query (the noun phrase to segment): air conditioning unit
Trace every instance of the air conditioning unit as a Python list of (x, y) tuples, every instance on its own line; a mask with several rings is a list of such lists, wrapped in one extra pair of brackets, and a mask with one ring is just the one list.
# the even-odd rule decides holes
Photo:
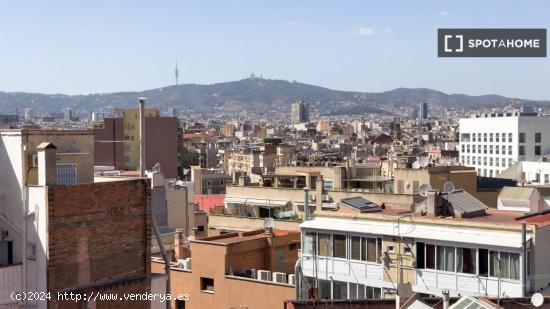
[(258, 280), (267, 281), (271, 281), (271, 272), (266, 270), (258, 270), (257, 273), (257, 278)]
[(191, 258), (187, 258), (183, 260), (184, 269), (187, 270), (191, 270)]
[(177, 262), (177, 267), (181, 269), (185, 269), (185, 260), (183, 259), (178, 259)]
[(295, 285), (295, 274), (289, 274), (288, 277), (288, 284), (291, 285)]
[(274, 282), (286, 284), (286, 281), (287, 277), (286, 273), (277, 272), (273, 272), (272, 281)]

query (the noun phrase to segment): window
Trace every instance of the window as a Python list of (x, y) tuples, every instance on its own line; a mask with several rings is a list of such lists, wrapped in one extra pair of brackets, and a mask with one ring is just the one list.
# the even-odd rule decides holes
[(64, 163), (60, 164), (57, 164), (57, 184), (62, 185), (69, 185), (76, 184), (76, 164), (70, 163)]
[(495, 140), (497, 143), (500, 142), (499, 136), (501, 135), (498, 133), (496, 133), (495, 136)]
[(489, 148), (489, 154), (493, 154), (493, 145), (490, 145)]
[(549, 183), (550, 181), (550, 174), (545, 174), (544, 177), (544, 183)]
[(333, 257), (342, 258), (347, 258), (346, 254), (347, 250), (346, 241), (346, 236), (344, 235), (333, 235)]
[(519, 143), (525, 143), (526, 137), (525, 139), (526, 135), (525, 133), (519, 133)]
[(472, 141), (475, 142), (476, 142), (476, 135), (478, 134), (474, 133), (472, 135)]
[(319, 298), (322, 299), (331, 299), (331, 282), (332, 281), (319, 279)]
[(541, 133), (537, 132), (536, 134), (535, 132), (535, 143), (541, 143), (542, 137), (541, 138)]
[(290, 250), (288, 251), (293, 251), (298, 249), (299, 245), (299, 244), (300, 243), (297, 242), (293, 243), (289, 244), (288, 248)]
[(436, 252), (435, 245), (427, 244), (425, 245), (426, 249), (426, 269), (435, 269), (435, 262)]
[(511, 143), (512, 141), (512, 133), (508, 133), (508, 142)]
[(27, 259), (34, 260), (36, 259), (36, 244), (32, 242), (28, 242), (27, 245)]
[(416, 245), (416, 268), (420, 269), (424, 269), (425, 267), (425, 244), (421, 242), (417, 242)]
[(487, 145), (483, 145), (483, 153), (486, 154), (487, 152)]
[(362, 260), (361, 255), (361, 237), (356, 236), (352, 236), (351, 239), (351, 259), (356, 260)]
[(461, 136), (461, 141), (464, 142), (470, 142), (470, 134), (468, 133), (462, 133)]
[(521, 145), (519, 147), (519, 156), (524, 156), (525, 154), (525, 146)]
[(508, 155), (512, 155), (512, 146), (508, 146)]
[(437, 246), (437, 270), (439, 270), (453, 272), (455, 271), (455, 249), (454, 247), (444, 246)]
[(508, 279), (519, 280), (519, 253), (514, 253), (500, 252), (500, 262), (501, 276)]
[(202, 232), (204, 231), (204, 225), (201, 225), (197, 226), (197, 231)]
[(185, 302), (184, 300), (176, 299), (176, 309), (185, 309)]
[(479, 276), (484, 276), (484, 277), (488, 276), (489, 265), (488, 261), (488, 250), (486, 249), (479, 249)]
[(330, 243), (331, 245), (331, 235), (329, 234), (325, 234), (319, 233), (318, 236), (318, 244), (317, 246), (318, 250), (317, 254), (320, 256), (331, 256)]
[(489, 138), (489, 142), (493, 142), (493, 133), (490, 133)]
[(457, 272), (472, 274), (476, 274), (476, 250), (469, 248), (457, 248)]
[(371, 287), (367, 286), (366, 288), (367, 294), (367, 299), (381, 299), (381, 288)]
[(200, 277), (201, 291), (214, 292), (214, 279), (210, 278), (202, 277)]
[(376, 247), (377, 249), (376, 242), (376, 238), (367, 238), (367, 261), (372, 262), (377, 262), (377, 258)]
[(486, 142), (487, 142), (487, 133), (484, 133), (483, 136), (483, 141)]
[(534, 151), (534, 155), (536, 156), (540, 156), (541, 154), (541, 146), (539, 145), (535, 145)]
[(313, 255), (316, 241), (316, 234), (311, 232), (306, 232), (304, 236), (303, 247), (303, 253), (307, 255)]
[(333, 297), (332, 299), (340, 300), (344, 300), (347, 299), (347, 282), (333, 281)]

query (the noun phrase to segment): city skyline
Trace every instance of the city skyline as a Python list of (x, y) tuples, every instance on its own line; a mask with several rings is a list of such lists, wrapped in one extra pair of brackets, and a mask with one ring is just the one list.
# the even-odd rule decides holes
[(546, 58), (534, 59), (446, 59), (436, 58), (436, 28), (449, 27), (547, 28), (549, 23), (544, 16), (550, 4), (534, 1), (529, 7), (513, 2), (477, 2), (474, 10), (463, 4), (427, 2), (419, 3), (395, 2), (388, 4), (349, 2), (337, 5), (311, 2), (266, 4), (258, 2), (209, 4), (165, 2), (153, 4), (138, 2), (75, 4), (59, 1), (54, 3), (0, 4), (1, 36), (4, 41), (4, 56), (0, 62), (2, 91), (77, 94), (97, 93), (153, 89), (174, 84), (174, 63), (178, 62), (180, 84), (194, 83), (207, 84), (241, 79), (253, 72), (266, 78), (293, 80), (334, 89), (370, 92), (381, 92), (401, 87), (434, 89), (448, 93), (463, 93), (472, 95), (493, 94), (539, 100), (550, 98), (544, 82), (550, 78), (550, 64)]

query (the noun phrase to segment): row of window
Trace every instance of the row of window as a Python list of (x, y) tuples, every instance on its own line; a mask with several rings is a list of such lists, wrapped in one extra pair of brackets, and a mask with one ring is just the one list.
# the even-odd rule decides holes
[[(429, 244), (422, 242), (416, 242), (416, 269), (431, 269), (443, 271), (472, 274), (487, 277), (498, 277), (508, 279), (519, 280), (519, 253), (493, 251), (488, 249), (480, 249)], [(305, 232), (304, 237), (303, 253), (307, 255), (314, 255), (326, 257), (331, 257), (378, 263), (382, 263), (382, 239), (375, 237), (348, 236), (340, 234)], [(406, 246), (403, 254), (412, 254), (410, 247)], [(393, 252), (393, 246), (388, 246), (388, 251)], [(348, 243), (350, 247), (348, 252)]]
[(465, 144), (461, 144), (461, 153), (465, 153), (494, 154), (511, 155), (513, 154), (512, 150), (512, 146), (508, 146), (502, 145), (499, 148), (499, 145), (489, 145), (485, 144), (483, 145), (479, 144), (475, 145)]
[(502, 252), (485, 249), (479, 249), (436, 245), (416, 242), (416, 269), (431, 269), (443, 271), (471, 274), (487, 277), (498, 277), (506, 279), (519, 280), (519, 253)]
[[(353, 283), (349, 282), (335, 281), (319, 279), (318, 282), (318, 295), (320, 299), (346, 300), (347, 299), (355, 300), (374, 299), (382, 299), (382, 289), (380, 288), (368, 286), (361, 284)], [(314, 285), (315, 279), (311, 277), (306, 277), (307, 287), (313, 287)]]
[[(513, 137), (513, 133), (462, 133), (460, 138), (461, 142), (507, 142), (512, 143)], [(534, 133), (534, 143), (541, 143), (542, 139), (542, 133), (538, 132)], [(519, 143), (526, 143), (526, 133), (521, 132), (523, 133), (519, 133), (518, 138)]]
[(494, 157), (482, 157), (478, 156), (477, 158), (474, 156), (463, 156), (465, 155), (461, 156), (461, 162), (466, 165), (477, 165), (501, 167), (507, 167), (512, 166), (513, 162), (512, 158), (507, 158), (509, 159), (497, 157), (493, 158)]
[[(304, 236), (304, 246), (303, 250), (304, 254), (348, 259), (348, 248), (346, 235), (306, 232)], [(365, 261), (376, 263), (380, 263), (382, 255), (382, 239), (378, 238), (351, 236), (350, 239), (351, 246), (349, 254), (349, 258), (354, 260)]]

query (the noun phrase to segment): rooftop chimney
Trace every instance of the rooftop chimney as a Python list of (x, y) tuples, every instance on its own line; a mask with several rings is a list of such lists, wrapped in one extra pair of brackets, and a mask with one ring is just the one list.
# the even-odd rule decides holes
[(145, 105), (146, 98), (140, 96), (139, 101), (139, 106), (140, 128), (140, 177), (145, 177), (145, 109), (144, 105)]
[(427, 193), (426, 205), (427, 207), (427, 213), (431, 215), (437, 216), (439, 215), (437, 207), (437, 192), (435, 191), (430, 191), (428, 192)]
[(323, 176), (318, 176), (316, 180), (316, 187), (315, 191), (316, 197), (316, 211), (320, 212), (321, 210), (322, 212), (322, 198), (324, 186), (324, 181), (322, 177)]
[(38, 185), (40, 186), (57, 185), (57, 176), (56, 157), (57, 147), (53, 144), (49, 142), (43, 142), (37, 147), (38, 161)]

